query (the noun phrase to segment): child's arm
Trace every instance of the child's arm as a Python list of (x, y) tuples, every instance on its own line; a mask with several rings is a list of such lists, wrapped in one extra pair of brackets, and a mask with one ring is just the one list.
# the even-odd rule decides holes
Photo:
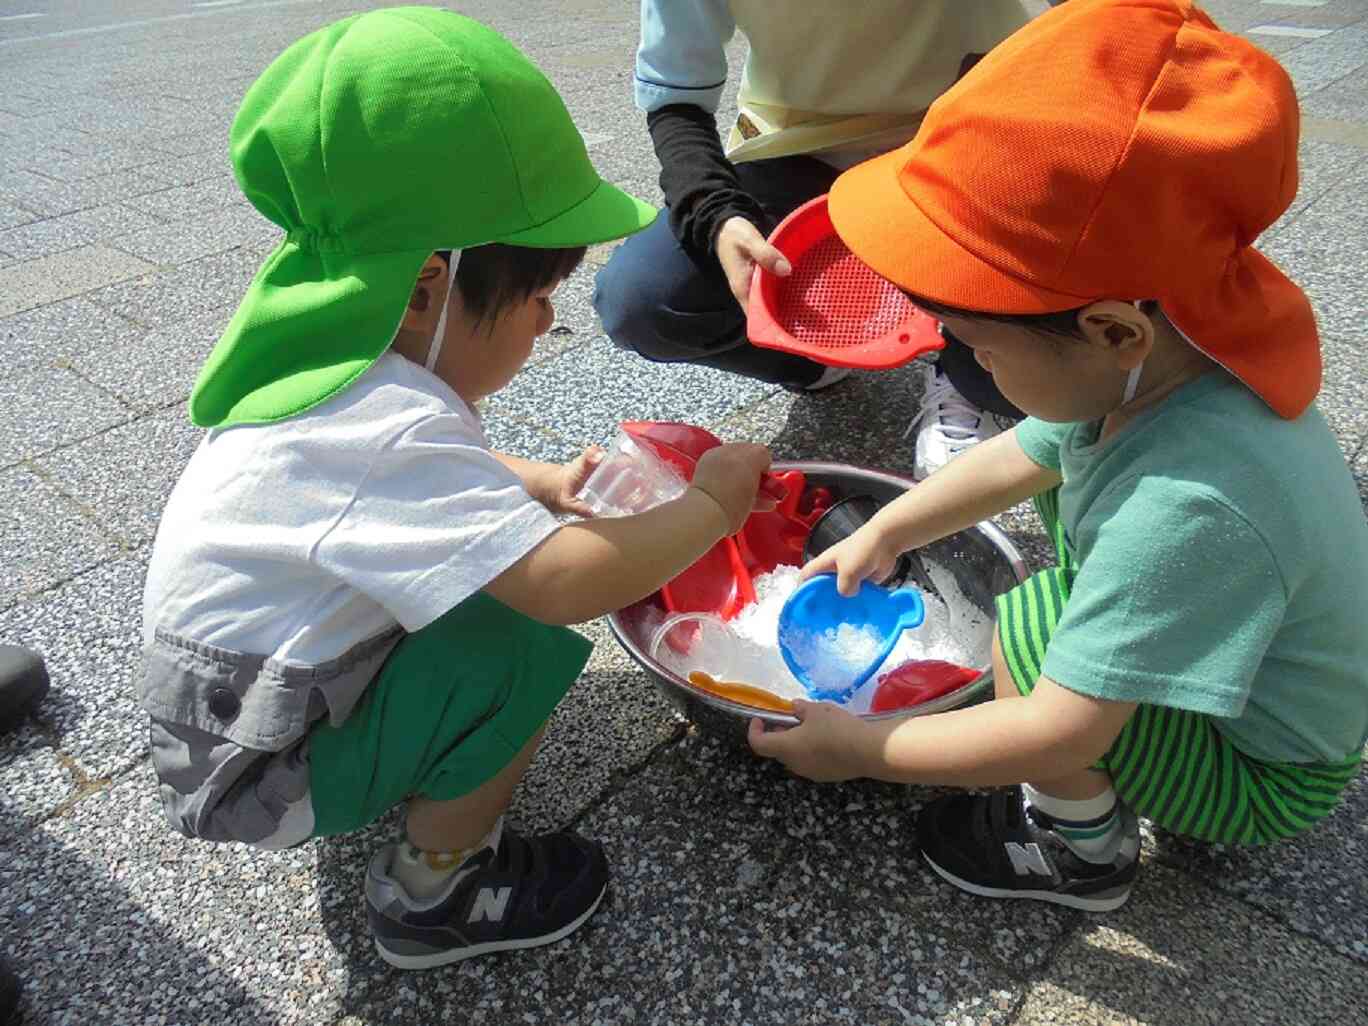
[(860, 530), (815, 558), (803, 568), (804, 578), (820, 572), (836, 572), (840, 592), (853, 595), (862, 579), (886, 577), (899, 554), (971, 526), (1060, 483), (1060, 473), (1037, 464), (1024, 453), (1013, 429), (975, 446), (884, 507)]
[(578, 492), (603, 457), (604, 449), (592, 444), (573, 460), (565, 464), (545, 463), (507, 454), (491, 451), (491, 455), (517, 476), (530, 496), (554, 513), (568, 513), (586, 517), (593, 514), (587, 504), (577, 498)]
[(521, 613), (546, 623), (562, 624), (579, 623), (633, 603), (656, 590), (701, 557), (715, 542), (739, 530), (755, 503), (760, 475), (769, 467), (770, 453), (763, 446), (740, 443), (720, 446), (705, 453), (699, 460), (691, 486), (682, 497), (635, 516), (588, 520), (565, 525), (484, 588), (488, 594)]
[[(829, 703), (795, 702), (802, 723), (796, 728), (765, 733), (759, 720), (752, 720), (749, 737), (752, 748), (760, 755), (781, 760), (793, 772), (810, 779), (828, 781), (864, 777), (896, 782), (978, 787), (1057, 779), (1088, 767), (1108, 750), (1136, 708), (1135, 704), (1084, 697), (1042, 675), (1030, 696), (1005, 698), (929, 716), (864, 721)], [(995, 679), (1010, 680), (1000, 650), (995, 642), (993, 660)]]

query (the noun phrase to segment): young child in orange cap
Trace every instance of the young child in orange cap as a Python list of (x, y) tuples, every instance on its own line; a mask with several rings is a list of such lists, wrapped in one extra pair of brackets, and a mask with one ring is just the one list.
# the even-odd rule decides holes
[(932, 716), (864, 722), (829, 704), (798, 703), (799, 726), (777, 733), (751, 726), (752, 748), (815, 780), (857, 778), (1007, 789), (939, 798), (920, 812), (916, 839), (927, 862), (954, 886), (980, 895), (1036, 899), (1102, 912), (1126, 901), (1138, 868), (1138, 815), (1174, 832), (1218, 843), (1263, 843), (1300, 834), (1329, 813), (1358, 768), (1368, 731), (1368, 522), (1336, 441), (1314, 403), (1321, 377), (1317, 329), (1305, 294), (1250, 244), (1286, 209), (1296, 191), (1297, 106), (1289, 77), (1273, 59), (1182, 0), (1073, 0), (1012, 35), (934, 106), (913, 143), (844, 173), (829, 196), (834, 228), (855, 253), (946, 323), (1029, 418), (932, 475), (804, 570), (836, 573), (843, 592), (884, 575), (898, 555), (1034, 497), (1061, 561), (1000, 598), (993, 661), (997, 700)]

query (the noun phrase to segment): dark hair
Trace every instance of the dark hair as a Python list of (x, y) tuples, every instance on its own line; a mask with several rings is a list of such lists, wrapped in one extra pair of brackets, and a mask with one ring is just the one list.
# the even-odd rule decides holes
[[(903, 291), (914, 305), (935, 317), (952, 316), (1017, 326), (1043, 334), (1059, 337), (1078, 339), (1083, 338), (1078, 326), (1078, 315), (1088, 304), (1061, 311), (1038, 314), (1004, 314), (965, 310), (914, 295)], [(1152, 317), (1159, 312), (1158, 303), (1152, 299), (1140, 302), (1141, 310)]]
[(913, 304), (934, 317), (952, 316), (975, 320), (1006, 324), (1022, 327), (1045, 334), (1073, 338), (1081, 338), (1077, 321), (1078, 314), (1085, 306), (1062, 311), (1039, 314), (1004, 314), (965, 310), (927, 299), (909, 293), (905, 293)]
[[(503, 312), (566, 277), (578, 267), (586, 254), (586, 247), (560, 248), (535, 248), (492, 243), (463, 250), (457, 266), (456, 279), (465, 308), (479, 322), (496, 320)], [(439, 250), (437, 254), (450, 265), (450, 250)]]

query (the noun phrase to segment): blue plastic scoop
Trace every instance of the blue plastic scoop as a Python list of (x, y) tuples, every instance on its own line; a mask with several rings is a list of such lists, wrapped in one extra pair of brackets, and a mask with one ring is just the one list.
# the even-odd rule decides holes
[(925, 613), (921, 592), (911, 586), (889, 591), (865, 580), (854, 597), (840, 595), (835, 574), (822, 574), (810, 579), (794, 591), (781, 610), (778, 622), (778, 645), (787, 666), (814, 699), (845, 702), (888, 658), (904, 630), (921, 626)]

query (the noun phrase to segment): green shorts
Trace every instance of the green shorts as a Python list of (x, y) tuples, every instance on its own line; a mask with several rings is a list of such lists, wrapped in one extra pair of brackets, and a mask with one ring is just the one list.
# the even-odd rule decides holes
[[(1329, 813), (1359, 769), (1359, 752), (1341, 762), (1322, 764), (1282, 763), (1256, 759), (1237, 748), (1207, 715), (1181, 709), (1141, 704), (1097, 766), (1110, 774), (1118, 797), (1139, 815), (1172, 832), (1212, 842), (1259, 844), (1300, 834)], [(997, 600), (998, 633), (1004, 659), (1019, 693), (1028, 695), (1039, 678), (1049, 638), (1062, 613), (1077, 569), (1065, 547), (1057, 509), (1057, 490), (1036, 497), (1036, 508), (1054, 541), (1061, 565), (1038, 573)]]
[(483, 785), (508, 764), (544, 724), (587, 662), (593, 644), (572, 630), (535, 621), (478, 592), (429, 625), (402, 638), (346, 721), (334, 728), (325, 719), (311, 730), (309, 747), (311, 796), (317, 837), (361, 829), (413, 794), (439, 800), (458, 798)]

